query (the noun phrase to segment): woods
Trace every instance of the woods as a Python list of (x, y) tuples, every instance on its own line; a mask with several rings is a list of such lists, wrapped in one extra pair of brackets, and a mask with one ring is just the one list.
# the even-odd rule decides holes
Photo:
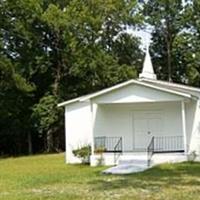
[(57, 103), (82, 95), (87, 94), (132, 78), (136, 78), (141, 69), (144, 55), (141, 39), (127, 30), (137, 30), (144, 31), (150, 28), (152, 32), (152, 40), (150, 48), (154, 68), (160, 79), (196, 86), (200, 87), (200, 27), (199, 18), (200, 4), (198, 0), (185, 1), (179, 0), (160, 0), (144, 1), (131, 0), (127, 1), (121, 0), (86, 0), (82, 1), (74, 0), (0, 0), (0, 155), (13, 155), (30, 154), (40, 152), (52, 152), (64, 150), (64, 139), (63, 110), (57, 107)]

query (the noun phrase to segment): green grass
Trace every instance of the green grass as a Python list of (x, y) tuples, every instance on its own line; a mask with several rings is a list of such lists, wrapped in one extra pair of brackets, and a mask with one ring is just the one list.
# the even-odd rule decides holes
[(122, 176), (103, 175), (101, 172), (105, 167), (97, 167), (93, 168), (88, 166), (80, 165), (68, 165), (64, 164), (64, 154), (55, 154), (53, 155), (46, 155), (26, 157), (4, 159), (0, 160), (0, 200), (42, 200), (46, 199), (51, 200), (69, 200), (78, 199), (82, 200), (91, 199), (98, 200), (117, 199), (124, 200), (129, 199), (134, 200), (175, 200), (173, 199), (182, 200), (200, 200), (200, 163), (195, 163), (191, 164), (187, 163), (176, 164), (172, 165), (168, 164), (157, 166), (145, 172), (137, 174)]

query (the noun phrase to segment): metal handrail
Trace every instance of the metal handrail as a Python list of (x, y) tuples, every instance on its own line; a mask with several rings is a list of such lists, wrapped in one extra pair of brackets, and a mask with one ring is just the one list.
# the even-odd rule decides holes
[(117, 143), (114, 148), (114, 163), (116, 164), (118, 159), (122, 152), (122, 137), (120, 137), (118, 142)]
[(151, 139), (151, 140), (147, 148), (147, 158), (148, 156), (147, 161), (147, 165), (150, 166), (151, 164), (151, 159), (154, 153), (154, 138), (155, 140), (154, 135)]
[(122, 137), (120, 137), (118, 142), (117, 143), (114, 148), (114, 151), (118, 151), (116, 150), (121, 151), (122, 151)]
[(161, 152), (173, 152), (180, 151), (184, 150), (183, 145), (183, 136), (157, 136), (155, 137), (153, 136), (147, 148), (148, 166), (152, 165), (151, 164), (151, 159), (153, 155), (153, 154)]

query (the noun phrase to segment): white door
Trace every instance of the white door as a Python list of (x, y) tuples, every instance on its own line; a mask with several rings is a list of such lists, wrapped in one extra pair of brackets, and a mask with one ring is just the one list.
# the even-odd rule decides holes
[(162, 134), (163, 126), (163, 124), (161, 112), (157, 111), (151, 111), (147, 112), (141, 111), (136, 111), (138, 112), (134, 112), (134, 125), (133, 123), (134, 129), (134, 149), (142, 150), (147, 149), (148, 146), (152, 137), (154, 136), (158, 136)]

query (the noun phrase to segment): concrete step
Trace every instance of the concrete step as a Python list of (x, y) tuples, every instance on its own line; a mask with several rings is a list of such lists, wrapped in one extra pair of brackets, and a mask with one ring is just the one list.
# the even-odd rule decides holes
[(131, 164), (139, 166), (147, 166), (147, 159), (133, 159), (135, 158), (131, 159), (132, 158), (126, 159), (128, 158), (124, 159), (120, 158), (118, 162), (119, 165), (130, 164)]
[(124, 165), (120, 164), (122, 165), (118, 165), (114, 167), (109, 168), (103, 171), (103, 173), (108, 174), (128, 174), (141, 172), (146, 170), (147, 169), (149, 168), (146, 166), (142, 166), (141, 164), (141, 166), (130, 164), (122, 164)]
[(143, 159), (147, 159), (147, 155), (120, 155), (120, 158), (125, 159), (136, 159), (140, 160)]
[(138, 156), (136, 157), (141, 156), (147, 156), (147, 152), (124, 152), (120, 155), (127, 156)]
[(147, 153), (145, 152), (131, 152), (129, 153), (124, 153), (121, 155), (120, 156), (118, 159), (118, 163), (119, 165), (122, 164), (131, 164), (135, 165), (142, 166), (142, 165), (147, 166)]

